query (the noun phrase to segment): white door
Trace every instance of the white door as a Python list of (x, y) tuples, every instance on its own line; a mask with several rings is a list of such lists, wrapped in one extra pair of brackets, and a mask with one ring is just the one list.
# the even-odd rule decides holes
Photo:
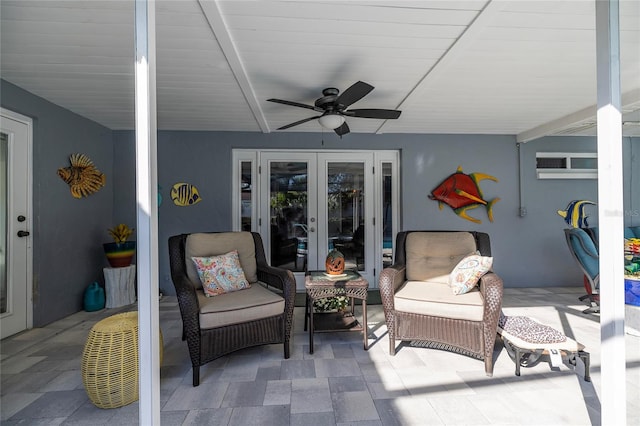
[(31, 225), (30, 199), (31, 195), (30, 181), (31, 165), (31, 119), (2, 109), (0, 125), (0, 333), (2, 339), (32, 326), (31, 286), (31, 239), (30, 235)]
[(369, 282), (374, 283), (374, 260), (372, 246), (374, 232), (373, 211), (373, 154), (364, 152), (360, 153), (269, 152), (262, 152), (260, 159), (261, 181), (260, 222), (259, 229), (264, 238), (267, 253), (271, 264), (292, 270), (296, 276), (299, 291), (304, 289), (304, 271), (324, 269), (326, 254), (334, 247), (345, 255), (346, 268), (357, 269)]

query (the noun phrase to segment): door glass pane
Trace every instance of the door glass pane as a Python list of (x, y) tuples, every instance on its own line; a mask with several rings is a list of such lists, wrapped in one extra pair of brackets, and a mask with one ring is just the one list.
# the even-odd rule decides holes
[(7, 270), (6, 266), (8, 241), (7, 240), (7, 222), (8, 208), (7, 193), (8, 170), (7, 164), (8, 160), (8, 135), (4, 133), (0, 133), (0, 237), (0, 313), (7, 313)]
[(383, 185), (383, 192), (382, 196), (383, 206), (383, 215), (382, 219), (383, 233), (383, 244), (382, 248), (383, 264), (383, 268), (392, 265), (393, 261), (393, 215), (392, 192), (392, 163), (382, 163)]
[(307, 203), (308, 189), (307, 176), (308, 170), (306, 162), (271, 162), (270, 167), (270, 250), (272, 266), (280, 266), (298, 273), (306, 270), (308, 252), (307, 241), (307, 224), (308, 210)]
[(365, 218), (364, 199), (364, 163), (347, 163), (329, 162), (327, 180), (328, 184), (327, 203), (327, 219), (328, 239), (327, 244), (329, 249), (334, 247), (344, 254), (346, 268), (365, 270), (365, 252), (364, 229)]
[(241, 183), (240, 188), (241, 194), (241, 231), (252, 231), (252, 213), (253, 209), (252, 202), (252, 195), (253, 187), (251, 162), (245, 161), (241, 163)]

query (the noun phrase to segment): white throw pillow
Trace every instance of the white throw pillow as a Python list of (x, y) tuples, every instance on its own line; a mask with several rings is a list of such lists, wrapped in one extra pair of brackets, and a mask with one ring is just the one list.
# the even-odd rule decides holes
[(488, 272), (492, 268), (493, 258), (474, 254), (466, 257), (459, 262), (449, 276), (449, 286), (451, 287), (453, 294), (458, 295), (467, 293), (476, 286), (481, 276)]

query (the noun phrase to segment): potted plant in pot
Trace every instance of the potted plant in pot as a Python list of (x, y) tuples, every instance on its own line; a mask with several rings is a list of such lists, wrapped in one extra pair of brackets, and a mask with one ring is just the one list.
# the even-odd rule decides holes
[(112, 238), (114, 242), (102, 244), (108, 260), (111, 267), (126, 267), (130, 265), (134, 255), (135, 255), (136, 241), (127, 241), (135, 229), (129, 228), (126, 224), (122, 223), (113, 228), (107, 229)]
[(637, 306), (640, 306), (640, 238), (630, 238), (625, 240), (625, 273), (624, 277), (625, 291), (625, 304)]
[(332, 297), (317, 299), (314, 303), (314, 311), (318, 313), (328, 313), (335, 312), (344, 313), (349, 305), (349, 298), (346, 296), (336, 296)]

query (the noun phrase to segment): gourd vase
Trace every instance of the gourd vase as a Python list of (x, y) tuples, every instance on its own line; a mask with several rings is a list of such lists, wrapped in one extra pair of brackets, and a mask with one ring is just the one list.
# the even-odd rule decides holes
[(332, 275), (340, 275), (344, 273), (345, 267), (345, 260), (344, 256), (341, 252), (336, 249), (332, 249), (328, 254), (325, 264), (327, 274)]

